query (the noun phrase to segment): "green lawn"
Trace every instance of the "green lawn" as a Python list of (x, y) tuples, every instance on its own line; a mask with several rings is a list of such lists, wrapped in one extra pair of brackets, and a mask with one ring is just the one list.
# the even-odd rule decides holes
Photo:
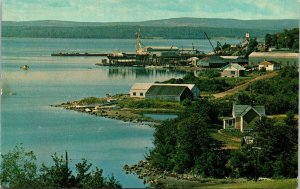
[[(238, 183), (227, 184), (223, 184), (211, 186), (205, 186), (205, 188), (209, 188), (228, 189), (236, 189), (240, 188), (259, 189), (296, 189), (297, 187), (297, 179), (278, 179), (280, 180), (261, 181), (256, 182), (254, 181), (249, 181)], [(198, 188), (202, 188), (204, 187), (200, 187)]]
[(231, 149), (239, 149), (241, 144), (240, 139), (242, 135), (243, 134), (237, 131), (227, 131), (222, 129), (211, 133), (211, 136), (215, 139), (219, 141), (223, 142), (225, 147)]

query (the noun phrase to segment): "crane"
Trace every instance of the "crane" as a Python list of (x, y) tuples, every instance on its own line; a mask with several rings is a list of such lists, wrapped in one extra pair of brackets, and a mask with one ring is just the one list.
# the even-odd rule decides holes
[(216, 51), (208, 36), (205, 31), (204, 33), (210, 44), (214, 52), (215, 54), (216, 52)]

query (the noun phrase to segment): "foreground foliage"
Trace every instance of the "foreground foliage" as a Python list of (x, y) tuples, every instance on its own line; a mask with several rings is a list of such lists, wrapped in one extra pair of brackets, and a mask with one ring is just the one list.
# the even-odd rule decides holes
[(36, 163), (36, 157), (32, 151), (28, 152), (25, 151), (24, 147), (19, 145), (12, 150), (6, 154), (2, 155), (1, 171), (0, 176), (2, 186), (6, 188), (121, 188), (120, 184), (113, 175), (107, 178), (102, 176), (103, 170), (98, 168), (97, 166), (95, 170), (89, 170), (93, 166), (84, 159), (80, 162), (76, 164), (76, 175), (72, 174), (72, 172), (68, 166), (68, 162), (61, 156), (60, 157), (56, 154), (52, 155), (53, 165), (49, 167), (44, 164), (43, 163), (38, 171), (38, 167)]

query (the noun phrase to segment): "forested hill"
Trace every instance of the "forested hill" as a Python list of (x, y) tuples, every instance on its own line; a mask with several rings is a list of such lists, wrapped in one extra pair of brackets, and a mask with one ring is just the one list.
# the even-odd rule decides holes
[(299, 27), (298, 20), (294, 19), (274, 20), (247, 20), (225, 19), (203, 18), (173, 18), (171, 19), (155, 20), (139, 22), (82, 22), (60, 21), (53, 20), (33, 21), (16, 22), (12, 21), (2, 21), (2, 37), (38, 37), (61, 38), (135, 38), (135, 32), (140, 29), (142, 34), (143, 38), (156, 38), (193, 39), (198, 39), (205, 38), (203, 33), (205, 32), (209, 33), (210, 37), (244, 37), (246, 32), (250, 32), (252, 36), (263, 39), (266, 33), (275, 33), (284, 29), (297, 28)]

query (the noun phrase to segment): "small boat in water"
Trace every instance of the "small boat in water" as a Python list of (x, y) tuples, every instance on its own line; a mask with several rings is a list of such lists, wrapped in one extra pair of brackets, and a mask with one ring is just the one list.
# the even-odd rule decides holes
[(28, 65), (24, 65), (19, 67), (21, 68), (19, 69), (28, 70), (29, 68), (29, 66)]

